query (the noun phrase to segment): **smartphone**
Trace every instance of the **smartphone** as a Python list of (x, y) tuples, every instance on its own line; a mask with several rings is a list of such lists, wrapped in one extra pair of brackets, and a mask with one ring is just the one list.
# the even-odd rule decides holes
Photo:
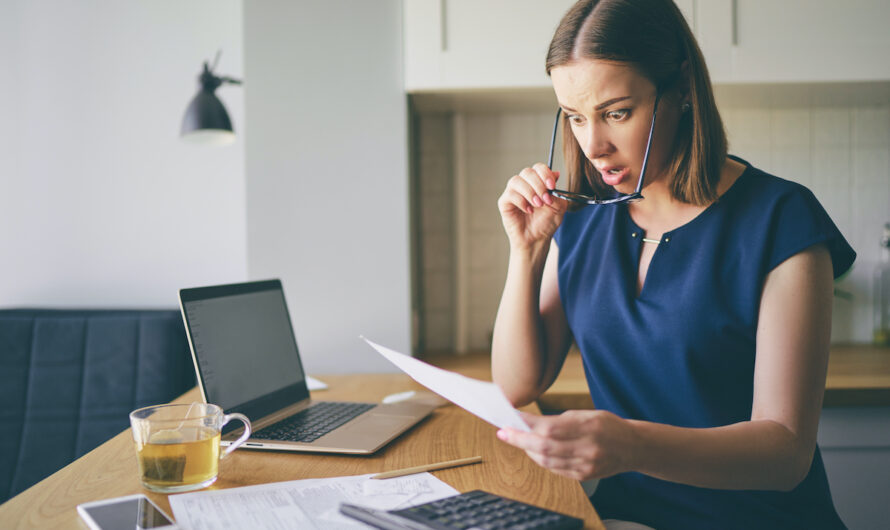
[(141, 530), (146, 529), (169, 530), (177, 530), (175, 522), (147, 497), (143, 494), (132, 495), (80, 504), (76, 509), (91, 530)]

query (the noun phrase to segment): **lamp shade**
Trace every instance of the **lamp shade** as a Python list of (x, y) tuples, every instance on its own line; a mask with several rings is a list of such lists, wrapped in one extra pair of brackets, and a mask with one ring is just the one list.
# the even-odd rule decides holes
[(213, 90), (202, 88), (196, 95), (189, 104), (184, 115), (181, 128), (181, 137), (185, 140), (192, 141), (196, 143), (215, 144), (225, 144), (232, 143), (235, 137), (231, 121), (227, 112), (221, 101), (217, 98)]
[(213, 73), (221, 52), (218, 52), (212, 69), (205, 61), (201, 73), (198, 79), (201, 88), (189, 104), (184, 115), (181, 128), (181, 137), (185, 140), (196, 143), (221, 145), (234, 142), (235, 137), (231, 121), (227, 112), (221, 101), (215, 96), (215, 90), (223, 84), (241, 84), (240, 80), (225, 76), (220, 77)]

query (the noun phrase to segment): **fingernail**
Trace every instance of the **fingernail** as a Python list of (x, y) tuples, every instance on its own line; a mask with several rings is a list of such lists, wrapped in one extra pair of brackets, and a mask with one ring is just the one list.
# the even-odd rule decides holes
[(497, 436), (500, 440), (505, 441), (506, 441), (507, 437), (506, 433), (502, 430), (498, 430), (497, 432)]
[(530, 206), (526, 208), (526, 212), (529, 214), (533, 214), (533, 210)]
[(535, 206), (538, 207), (542, 206), (543, 204), (541, 198), (538, 197), (538, 196), (534, 196), (532, 201)]
[(555, 185), (555, 181), (552, 179), (547, 179), (546, 184), (547, 188), (550, 189), (554, 189)]
[(551, 205), (553, 201), (550, 195), (551, 194), (543, 194), (542, 197), (543, 202), (548, 205)]

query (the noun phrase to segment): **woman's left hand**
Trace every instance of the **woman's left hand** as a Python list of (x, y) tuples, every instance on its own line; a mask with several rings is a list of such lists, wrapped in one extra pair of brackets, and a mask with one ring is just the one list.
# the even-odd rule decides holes
[(632, 425), (627, 421), (609, 412), (600, 410), (571, 410), (557, 416), (543, 416), (521, 413), (523, 418), (530, 427), (532, 432), (524, 432), (509, 428), (500, 429), (497, 434), (499, 439), (523, 450), (537, 463), (553, 472), (575, 480), (583, 480), (606, 477), (632, 470), (631, 461), (636, 438)]

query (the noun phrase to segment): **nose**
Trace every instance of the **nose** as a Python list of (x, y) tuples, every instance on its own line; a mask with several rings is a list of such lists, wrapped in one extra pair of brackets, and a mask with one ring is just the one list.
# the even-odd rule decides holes
[(591, 120), (583, 130), (577, 132), (576, 138), (587, 159), (591, 161), (609, 154), (614, 148), (609, 138), (606, 128), (595, 120)]

